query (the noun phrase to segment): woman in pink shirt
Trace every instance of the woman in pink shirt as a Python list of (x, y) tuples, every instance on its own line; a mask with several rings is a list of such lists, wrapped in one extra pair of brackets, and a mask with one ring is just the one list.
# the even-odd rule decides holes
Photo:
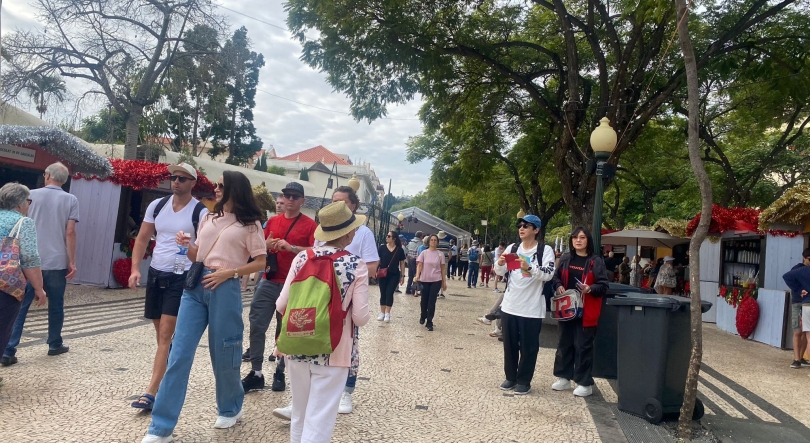
[[(259, 220), (262, 215), (253, 195), (251, 185), (244, 174), (226, 170), (217, 184), (217, 194), (222, 196), (213, 210), (200, 222), (196, 245), (191, 244), (181, 231), (177, 234), (176, 242), (189, 246), (188, 256), (193, 262), (202, 261), (204, 265), (201, 280), (193, 289), (184, 289), (166, 372), (160, 385), (152, 411), (152, 421), (142, 443), (163, 443), (172, 441), (172, 433), (177, 423), (186, 395), (191, 367), (202, 335), (208, 328), (208, 344), (214, 373), (218, 416), (213, 428), (225, 429), (233, 426), (242, 416), (244, 395), (240, 374), (243, 332), (244, 328), (242, 313), (243, 308), (239, 277), (264, 269), (266, 248)], [(250, 256), (254, 262), (246, 264)]]
[[(341, 339), (332, 353), (313, 356), (299, 355), (286, 355), (286, 361), (289, 371), (292, 394), (292, 409), (290, 431), (290, 443), (306, 442), (311, 443), (330, 442), (338, 413), (338, 409), (352, 362), (352, 332), (356, 326), (364, 326), (369, 320), (368, 291), (368, 268), (360, 257), (348, 253), (337, 258), (333, 262), (341, 294), (343, 311), (349, 311), (344, 321)], [(351, 244), (357, 229), (365, 223), (366, 217), (362, 215), (354, 215), (344, 201), (337, 201), (319, 210), (320, 225), (315, 232), (315, 239), (326, 244), (299, 253), (295, 258), (276, 304), (278, 313), (285, 313), (289, 300), (297, 295), (290, 293), (291, 284), (311, 255), (317, 257), (335, 254)]]
[(446, 267), (445, 258), (443, 252), (438, 250), (439, 238), (435, 235), (431, 235), (429, 239), (429, 247), (420, 254), (417, 259), (417, 268), (415, 281), (419, 281), (422, 285), (421, 296), (421, 309), (420, 324), (426, 324), (427, 331), (433, 331), (434, 326), (433, 321), (435, 310), (436, 301), (440, 290), (446, 292)]

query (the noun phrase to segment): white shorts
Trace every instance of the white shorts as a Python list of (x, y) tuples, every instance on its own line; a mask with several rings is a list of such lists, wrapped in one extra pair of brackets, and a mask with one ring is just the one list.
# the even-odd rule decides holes
[(802, 324), (801, 329), (804, 332), (810, 332), (810, 305), (802, 305)]

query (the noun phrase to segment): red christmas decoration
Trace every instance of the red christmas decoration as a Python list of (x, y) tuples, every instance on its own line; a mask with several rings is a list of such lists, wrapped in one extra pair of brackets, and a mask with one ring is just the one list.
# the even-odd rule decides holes
[[(94, 175), (90, 176), (79, 174), (74, 175), (74, 179), (96, 180), (103, 181), (110, 181), (121, 186), (128, 187), (137, 190), (152, 188), (157, 188), (161, 182), (169, 179), (170, 174), (167, 168), (170, 165), (166, 163), (157, 163), (140, 160), (109, 159), (115, 173), (106, 178), (102, 179)], [(215, 185), (202, 174), (198, 174), (198, 178), (192, 191), (199, 193), (214, 193)]]
[(743, 339), (746, 339), (753, 334), (758, 322), (760, 312), (757, 301), (753, 297), (747, 296), (742, 301), (737, 309), (736, 318), (736, 327), (739, 334)]
[(126, 258), (121, 258), (113, 262), (112, 270), (115, 281), (120, 285), (124, 287), (128, 287), (128, 281), (130, 276), (132, 263), (132, 259), (128, 257)]
[[(744, 230), (758, 233), (760, 235), (765, 235), (765, 232), (758, 229), (760, 210), (749, 208), (725, 208), (715, 204), (712, 210), (712, 218), (708, 233), (718, 235), (731, 230)], [(692, 236), (697, 228), (701, 218), (701, 214), (698, 214), (688, 223), (686, 232), (688, 236)], [(781, 236), (794, 237), (800, 233), (794, 231), (774, 230), (768, 230), (767, 233), (776, 236)]]

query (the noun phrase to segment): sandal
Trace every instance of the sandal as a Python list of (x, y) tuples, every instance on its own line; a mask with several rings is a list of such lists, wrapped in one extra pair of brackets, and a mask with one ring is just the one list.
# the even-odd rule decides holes
[(131, 405), (133, 408), (151, 410), (155, 401), (155, 398), (152, 394), (144, 393), (134, 402)]

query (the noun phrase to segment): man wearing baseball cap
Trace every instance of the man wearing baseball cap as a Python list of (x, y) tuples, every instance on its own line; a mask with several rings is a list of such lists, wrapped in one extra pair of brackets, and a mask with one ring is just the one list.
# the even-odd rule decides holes
[[(197, 181), (197, 171), (187, 163), (168, 166), (172, 195), (152, 201), (148, 206), (133, 248), (131, 272), (128, 286), (134, 290), (141, 282), (140, 265), (150, 239), (155, 235), (156, 241), (146, 282), (146, 291), (144, 317), (152, 320), (156, 330), (158, 346), (155, 356), (151, 380), (146, 390), (140, 398), (131, 404), (133, 408), (151, 410), (159, 386), (165, 372), (169, 350), (177, 319), (186, 273), (175, 274), (175, 262), (179, 249), (175, 239), (179, 231), (191, 234), (192, 241), (196, 241), (196, 231), (200, 221), (208, 212), (204, 205), (192, 196), (191, 192)], [(184, 271), (188, 271), (192, 263), (185, 257)]]
[[(314, 235), (317, 225), (314, 220), (301, 213), (301, 209), (306, 199), (303, 186), (296, 182), (290, 182), (282, 190), (280, 199), (283, 203), (283, 212), (269, 219), (266, 224), (264, 231), (268, 253), (264, 278), (256, 287), (250, 307), (249, 318), (250, 325), (249, 340), (249, 359), (252, 369), (242, 380), (243, 388), (246, 393), (252, 390), (259, 390), (265, 388), (265, 379), (262, 373), (267, 331), (274, 316), (276, 317), (275, 339), (281, 331), (281, 314), (276, 311), (276, 303), (293, 261), (298, 253), (311, 248), (314, 242)], [(283, 391), (287, 388), (284, 372), (284, 359), (279, 359), (271, 387), (272, 391)]]

